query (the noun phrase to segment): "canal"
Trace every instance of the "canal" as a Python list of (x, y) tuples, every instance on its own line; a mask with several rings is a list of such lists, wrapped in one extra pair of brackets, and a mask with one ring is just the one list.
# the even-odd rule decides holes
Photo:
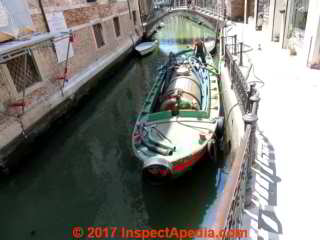
[(157, 74), (157, 70), (166, 59), (170, 50), (177, 51), (191, 44), (193, 39), (199, 37), (207, 39), (213, 36), (213, 32), (182, 17), (172, 17), (165, 20), (166, 26), (154, 36), (160, 41), (159, 49), (144, 58), (135, 56), (128, 60), (116, 71), (102, 76), (98, 87), (92, 95), (81, 102), (76, 111), (63, 121), (57, 124), (35, 144), (36, 151), (23, 160), (24, 164), (11, 175), (0, 179), (0, 196), (1, 212), (0, 219), (1, 239), (9, 240), (14, 239), (72, 239), (72, 226), (86, 227), (93, 226), (124, 227), (134, 229), (157, 229), (167, 227), (190, 228), (199, 228), (210, 227), (213, 221), (218, 198), (222, 191), (225, 180), (224, 172), (217, 169), (210, 161), (205, 159), (185, 176), (167, 185), (161, 186), (152, 186), (142, 181), (139, 162), (133, 155), (131, 148), (131, 132), (136, 117)]

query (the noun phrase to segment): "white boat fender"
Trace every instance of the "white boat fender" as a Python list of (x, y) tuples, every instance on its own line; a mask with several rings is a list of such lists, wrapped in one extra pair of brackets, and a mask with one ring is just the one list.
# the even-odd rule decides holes
[(145, 160), (143, 163), (143, 170), (145, 171), (149, 171), (147, 170), (153, 167), (161, 168), (166, 170), (169, 176), (172, 172), (172, 167), (171, 163), (165, 160), (160, 158), (155, 158), (157, 159)]
[(221, 116), (216, 119), (217, 124), (216, 135), (218, 138), (219, 139), (223, 137), (224, 133), (224, 117)]
[(215, 163), (217, 163), (217, 149), (216, 142), (214, 138), (213, 138), (209, 140), (207, 144), (207, 152), (210, 159), (212, 161)]

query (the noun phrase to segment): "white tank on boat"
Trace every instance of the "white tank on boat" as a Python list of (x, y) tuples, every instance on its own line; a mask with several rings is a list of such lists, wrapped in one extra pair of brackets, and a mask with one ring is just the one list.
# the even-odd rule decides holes
[(201, 85), (200, 81), (192, 71), (192, 70), (184, 65), (180, 65), (174, 72), (170, 81), (167, 85), (166, 89), (162, 96), (160, 104), (160, 111), (179, 110), (183, 109), (196, 110), (200, 110), (201, 106)]

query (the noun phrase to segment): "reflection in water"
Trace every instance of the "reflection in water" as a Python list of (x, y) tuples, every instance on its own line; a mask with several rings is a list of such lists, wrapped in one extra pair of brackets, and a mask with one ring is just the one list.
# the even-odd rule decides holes
[[(145, 58), (135, 57), (125, 63), (118, 72), (105, 74), (95, 94), (81, 102), (81, 106), (74, 115), (50, 131), (36, 146), (38, 152), (23, 161), (27, 162), (12, 176), (0, 180), (0, 203), (2, 207), (0, 217), (1, 239), (72, 239), (71, 232), (72, 226), (124, 226), (128, 228), (157, 228), (171, 226), (196, 228), (210, 226), (215, 213), (216, 198), (224, 181), (224, 175), (219, 175), (210, 161), (204, 161), (193, 169), (189, 174), (171, 184), (159, 187), (155, 187), (142, 183), (139, 161), (134, 157), (131, 148), (131, 131), (137, 115), (150, 88), (157, 74), (157, 70), (165, 61), (170, 50), (182, 49), (180, 45), (176, 45), (173, 39), (191, 39), (208, 33), (192, 23), (179, 18), (167, 19), (166, 27), (155, 36), (160, 40), (160, 48)], [(171, 39), (171, 47), (167, 42), (163, 43), (164, 39)], [(222, 181), (216, 181), (218, 176)]]
[(157, 33), (155, 37), (160, 40), (160, 49), (167, 54), (171, 51), (176, 52), (187, 47), (191, 47), (193, 43), (196, 38), (200, 38), (206, 41), (212, 41), (216, 36), (215, 32), (205, 27), (201, 27), (196, 23), (192, 22), (181, 16), (170, 16), (164, 20), (165, 26), (162, 30)]

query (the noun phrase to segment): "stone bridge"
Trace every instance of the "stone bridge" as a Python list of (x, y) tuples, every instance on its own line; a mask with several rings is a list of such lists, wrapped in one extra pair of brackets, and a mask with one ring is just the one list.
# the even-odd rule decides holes
[(197, 8), (190, 9), (186, 8), (177, 8), (175, 9), (166, 11), (160, 15), (150, 20), (144, 27), (144, 32), (145, 36), (150, 37), (156, 30), (159, 25), (160, 22), (165, 18), (169, 16), (184, 16), (189, 18), (189, 19), (203, 22), (201, 23), (214, 31), (215, 31), (223, 26), (223, 23), (224, 19), (220, 16), (216, 14), (211, 13), (208, 17), (208, 11)]

